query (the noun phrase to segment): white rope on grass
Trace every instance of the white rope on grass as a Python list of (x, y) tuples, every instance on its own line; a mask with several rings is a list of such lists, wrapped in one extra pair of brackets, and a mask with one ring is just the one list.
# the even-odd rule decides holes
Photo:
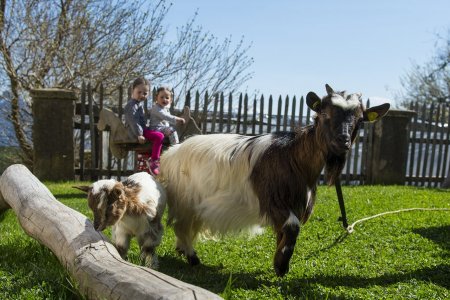
[(348, 233), (352, 233), (354, 230), (354, 226), (359, 223), (378, 217), (385, 215), (411, 211), (450, 211), (450, 209), (448, 208), (409, 208), (407, 209), (402, 209), (394, 211), (390, 211), (381, 213), (375, 215), (360, 219), (356, 221), (347, 227), (346, 229)]

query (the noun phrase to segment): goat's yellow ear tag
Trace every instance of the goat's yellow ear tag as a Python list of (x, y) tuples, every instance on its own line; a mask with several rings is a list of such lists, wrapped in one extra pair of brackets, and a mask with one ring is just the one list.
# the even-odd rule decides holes
[(376, 112), (369, 112), (367, 115), (367, 117), (370, 122), (374, 122), (378, 117), (378, 113)]

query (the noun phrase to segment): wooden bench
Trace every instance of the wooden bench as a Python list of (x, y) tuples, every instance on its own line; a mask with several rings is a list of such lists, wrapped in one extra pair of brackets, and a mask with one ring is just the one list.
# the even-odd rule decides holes
[[(122, 159), (126, 157), (129, 151), (134, 151), (137, 155), (137, 159), (136, 170), (146, 170), (145, 162), (148, 158), (152, 147), (151, 141), (144, 144), (140, 144), (135, 140), (131, 139), (128, 135), (128, 131), (122, 121), (111, 109), (103, 108), (100, 112), (97, 127), (99, 131), (110, 131), (109, 140), (109, 148), (113, 156), (118, 159)], [(191, 116), (189, 107), (185, 106), (183, 110), (179, 116), (186, 120), (185, 124), (178, 124), (175, 126), (181, 143), (183, 141), (187, 138), (194, 135), (201, 134), (201, 131), (194, 120)], [(163, 145), (163, 150), (169, 146), (169, 141), (165, 138)]]

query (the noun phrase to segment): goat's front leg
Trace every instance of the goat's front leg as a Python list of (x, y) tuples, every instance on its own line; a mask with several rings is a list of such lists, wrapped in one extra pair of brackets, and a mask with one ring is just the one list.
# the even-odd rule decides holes
[(283, 224), (273, 224), (277, 235), (277, 247), (274, 258), (274, 268), (277, 276), (284, 276), (289, 270), (289, 262), (294, 250), (296, 242), (300, 229), (300, 223), (298, 218), (291, 212)]
[(113, 226), (112, 231), (112, 240), (117, 250), (123, 259), (127, 259), (127, 253), (130, 245), (131, 235), (123, 230), (119, 227), (117, 226)]
[(140, 256), (141, 260), (146, 267), (154, 269), (158, 269), (158, 258), (156, 252), (156, 247), (161, 243), (161, 239), (163, 234), (163, 226), (158, 218), (157, 220), (149, 221), (150, 226), (147, 231), (138, 237), (138, 241), (140, 248), (140, 252), (141, 250)]

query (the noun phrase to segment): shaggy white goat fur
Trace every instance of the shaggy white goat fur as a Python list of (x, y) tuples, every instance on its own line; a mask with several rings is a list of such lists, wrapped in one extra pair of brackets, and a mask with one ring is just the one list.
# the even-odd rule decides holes
[[(178, 144), (161, 156), (161, 175), (164, 179), (169, 178), (178, 178), (167, 184), (168, 199), (170, 209), (169, 218), (179, 218), (183, 215), (203, 221), (202, 228), (207, 229), (214, 233), (236, 232), (244, 228), (248, 228), (256, 224), (265, 225), (266, 220), (261, 219), (258, 199), (247, 177), (254, 164), (263, 152), (257, 150), (265, 150), (271, 142), (270, 135), (254, 142), (265, 145), (252, 147), (253, 153), (249, 155), (244, 154), (248, 149), (241, 149), (251, 137), (239, 137), (235, 134), (215, 134), (209, 136), (209, 139), (204, 139), (200, 136), (194, 136), (183, 142), (184, 149), (190, 148), (207, 149), (209, 151), (175, 151)], [(172, 212), (180, 212), (175, 217)], [(210, 164), (203, 163), (208, 161), (215, 162)], [(175, 173), (180, 173), (184, 176), (179, 176)], [(178, 159), (171, 159), (175, 155)], [(251, 160), (247, 161), (250, 155)]]

